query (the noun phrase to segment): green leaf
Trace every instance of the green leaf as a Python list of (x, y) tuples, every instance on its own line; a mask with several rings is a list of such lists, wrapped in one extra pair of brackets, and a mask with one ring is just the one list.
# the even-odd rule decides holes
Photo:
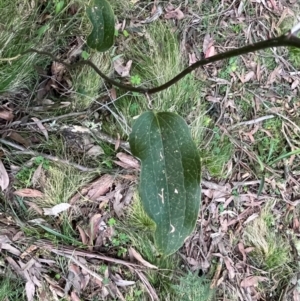
[(56, 14), (59, 14), (62, 10), (64, 6), (64, 1), (60, 1), (56, 3), (55, 10)]
[(90, 35), (88, 36), (87, 41), (88, 46), (98, 51), (103, 52), (107, 50), (112, 46), (114, 42), (115, 28), (115, 20), (114, 13), (110, 5), (107, 0), (94, 0), (91, 5), (87, 9), (87, 15), (93, 25), (93, 29)]
[(174, 113), (164, 112), (157, 113), (149, 112), (145, 112), (136, 120), (129, 138), (130, 146), (133, 155), (137, 157), (141, 160), (140, 190), (141, 201), (146, 212), (152, 220), (156, 223), (155, 240), (156, 245), (160, 252), (167, 256), (173, 253), (183, 245), (184, 241), (191, 233), (195, 226), (198, 215), (200, 204), (200, 181), (201, 167), (199, 153), (193, 141), (188, 127), (183, 118)]

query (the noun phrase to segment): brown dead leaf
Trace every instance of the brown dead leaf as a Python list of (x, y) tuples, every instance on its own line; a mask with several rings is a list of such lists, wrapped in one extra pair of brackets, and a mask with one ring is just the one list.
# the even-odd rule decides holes
[(115, 144), (115, 151), (117, 151), (120, 146), (120, 135), (121, 134), (117, 133), (117, 138)]
[(21, 259), (25, 259), (26, 256), (31, 256), (32, 252), (33, 252), (38, 249), (38, 246), (34, 245), (32, 245), (28, 247), (20, 256)]
[(31, 179), (31, 183), (33, 187), (36, 187), (37, 184), (39, 184), (39, 181), (42, 175), (43, 171), (43, 164), (41, 163), (34, 172), (33, 175)]
[(74, 301), (81, 301), (81, 300), (76, 293), (77, 292), (72, 291), (71, 294), (71, 300)]
[(140, 170), (140, 166), (139, 161), (130, 155), (121, 152), (116, 154), (116, 157), (121, 161), (134, 169)]
[(212, 44), (212, 46), (210, 46), (207, 50), (205, 54), (205, 58), (208, 58), (215, 55), (216, 53), (215, 48)]
[(36, 122), (36, 123), (38, 127), (41, 131), (45, 137), (48, 142), (48, 132), (47, 130), (38, 118), (34, 117), (31, 118), (31, 119)]
[(38, 197), (36, 198), (41, 197), (43, 197), (44, 196), (42, 192), (38, 190), (34, 189), (26, 188), (22, 189), (20, 189), (15, 191), (13, 194), (21, 197), (35, 197), (33, 198)]
[(146, 267), (153, 269), (157, 269), (159, 268), (155, 266), (148, 262), (144, 259), (142, 257), (133, 247), (130, 247), (129, 250), (129, 254), (132, 256), (143, 265)]
[(248, 277), (247, 277), (241, 281), (240, 286), (245, 288), (248, 287), (254, 286), (254, 287), (258, 286), (258, 283), (264, 281), (268, 281), (269, 279), (265, 277), (259, 276), (250, 276)]
[(102, 196), (106, 193), (107, 193), (111, 186), (112, 186), (114, 179), (111, 175), (106, 174), (104, 175), (92, 183), (89, 188), (87, 193), (87, 197), (91, 200), (93, 201), (97, 200), (100, 196)]
[(90, 239), (90, 245), (93, 245), (93, 242), (96, 238), (97, 237), (100, 230), (101, 224), (100, 226), (101, 220), (102, 215), (100, 214), (96, 214), (92, 216), (90, 220), (90, 231), (89, 235)]
[(33, 282), (31, 281), (27, 281), (25, 287), (26, 294), (27, 300), (28, 301), (33, 301), (34, 299), (35, 290), (35, 286)]
[(229, 278), (232, 279), (235, 277), (235, 272), (233, 267), (233, 263), (231, 259), (229, 257), (225, 256), (223, 257), (225, 258), (223, 258), (227, 269), (229, 274)]
[(23, 138), (20, 134), (14, 131), (12, 131), (6, 136), (13, 140), (19, 143), (20, 144), (24, 145), (26, 148), (30, 146), (30, 142), (29, 139), (27, 139)]
[(53, 62), (51, 66), (51, 71), (52, 75), (56, 80), (56, 81), (60, 82), (61, 81), (66, 67), (62, 64), (58, 62)]
[(66, 280), (66, 284), (64, 290), (65, 293), (67, 294), (71, 288), (72, 286), (73, 288), (77, 294), (80, 294), (81, 288), (81, 277), (80, 279), (81, 270), (78, 266), (72, 263), (69, 267), (68, 276)]
[(0, 158), (0, 186), (3, 192), (8, 186), (9, 184), (9, 177), (5, 168)]
[(204, 38), (203, 43), (203, 49), (202, 49), (204, 54), (206, 53), (209, 48), (213, 45), (213, 40), (211, 36), (209, 36), (211, 35), (207, 33)]
[(122, 58), (119, 58), (114, 61), (114, 68), (117, 73), (122, 77), (128, 77), (130, 75), (130, 71), (132, 63), (132, 60), (129, 60), (124, 66), (124, 62)]
[(2, 108), (0, 110), (0, 118), (6, 120), (6, 121), (10, 121), (13, 120), (14, 116), (13, 112), (11, 110), (7, 110)]
[(244, 77), (243, 83), (249, 82), (255, 75), (254, 71), (251, 71), (247, 73)]
[(189, 66), (190, 66), (195, 63), (197, 62), (197, 60), (196, 56), (194, 52), (190, 53), (189, 54)]
[(172, 7), (168, 8), (170, 9), (166, 8), (167, 13), (164, 15), (165, 19), (174, 19), (181, 20), (185, 17), (183, 12), (179, 9), (181, 8), (179, 7), (174, 10), (175, 9), (171, 10), (170, 8)]
[(2, 249), (7, 251), (12, 254), (16, 256), (18, 256), (22, 253), (19, 250), (12, 246), (8, 243), (2, 243), (0, 246), (0, 250)]
[(88, 243), (88, 239), (85, 231), (84, 231), (78, 224), (76, 228), (78, 229), (81, 240), (83, 244), (87, 244)]

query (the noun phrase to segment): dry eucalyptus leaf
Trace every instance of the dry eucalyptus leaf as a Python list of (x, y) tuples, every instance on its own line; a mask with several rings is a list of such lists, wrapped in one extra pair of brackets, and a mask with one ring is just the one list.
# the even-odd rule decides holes
[(44, 212), (44, 215), (48, 215), (57, 216), (58, 214), (67, 210), (71, 207), (71, 205), (67, 203), (60, 203), (60, 204), (53, 206), (55, 207), (49, 208), (43, 208)]
[(131, 167), (135, 169), (140, 169), (140, 166), (139, 161), (132, 156), (125, 153), (119, 152), (121, 153), (117, 153), (116, 156), (120, 161)]
[(41, 163), (34, 172), (31, 180), (32, 186), (34, 187), (39, 183), (39, 179), (41, 178), (43, 172), (42, 165), (43, 167), (43, 163)]
[(246, 288), (246, 287), (257, 286), (259, 282), (264, 281), (268, 281), (269, 279), (265, 277), (259, 276), (250, 276), (242, 280), (240, 286)]
[(184, 18), (184, 14), (183, 13), (180, 9), (179, 7), (172, 11), (170, 9), (165, 15), (165, 19), (173, 19), (182, 20)]
[(256, 74), (252, 71), (251, 71), (245, 75), (244, 79), (244, 83), (245, 83), (251, 80), (255, 75)]
[(33, 301), (34, 299), (35, 290), (35, 286), (33, 282), (31, 281), (27, 281), (25, 287), (26, 294), (27, 298), (27, 301)]
[(129, 76), (132, 63), (132, 60), (129, 60), (124, 66), (124, 62), (122, 58), (119, 58), (114, 61), (114, 68), (117, 73), (122, 77), (127, 77)]
[(157, 269), (159, 268), (155, 266), (148, 262), (144, 259), (142, 257), (134, 248), (130, 247), (129, 249), (129, 253), (138, 261), (143, 265), (146, 267), (153, 269)]
[(20, 189), (15, 191), (13, 194), (21, 197), (43, 197), (43, 193), (40, 191), (35, 189), (25, 188), (24, 189)]
[(45, 137), (48, 142), (48, 132), (47, 130), (38, 118), (34, 117), (31, 118), (31, 119), (36, 122), (36, 123), (38, 127), (41, 131)]
[(9, 177), (5, 168), (0, 158), (0, 186), (3, 192), (8, 186), (9, 184)]
[(30, 146), (30, 142), (29, 140), (24, 138), (18, 133), (14, 131), (12, 131), (8, 134), (7, 138), (8, 137), (13, 140), (19, 143), (20, 144), (24, 145), (26, 148)]
[(13, 112), (9, 110), (0, 110), (0, 118), (6, 120), (6, 121), (10, 121), (13, 120), (14, 116)]

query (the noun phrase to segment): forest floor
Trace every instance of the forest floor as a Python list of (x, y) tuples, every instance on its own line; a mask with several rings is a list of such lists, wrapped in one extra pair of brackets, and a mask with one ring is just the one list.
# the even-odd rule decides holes
[[(168, 89), (148, 98), (141, 94), (127, 92), (111, 86), (100, 78), (87, 66), (69, 70), (45, 56), (32, 53), (18, 57), (19, 53), (31, 47), (51, 52), (57, 57), (71, 64), (89, 58), (107, 75), (126, 84), (151, 87), (164, 83), (197, 60), (251, 43), (281, 35), (300, 21), (300, 6), (297, 0), (204, 0), (167, 2), (130, 0), (124, 1), (110, 0), (117, 19), (114, 46), (107, 52), (100, 54), (88, 48), (85, 40), (92, 28), (85, 14), (85, 7), (90, 1), (0, 0), (1, 19), (0, 24), (0, 185), (2, 189), (0, 200), (0, 301), (19, 300), (127, 300), (165, 300), (296, 301), (300, 301), (300, 159), (299, 155), (300, 135), (300, 50), (293, 48), (273, 48), (237, 57), (199, 68)], [(139, 162), (129, 153), (128, 136), (135, 118), (143, 112), (152, 108), (158, 111), (176, 112), (186, 120), (201, 155), (202, 165), (202, 204), (195, 230), (178, 252), (166, 258), (160, 256), (153, 246), (154, 225), (143, 210), (138, 193)]]

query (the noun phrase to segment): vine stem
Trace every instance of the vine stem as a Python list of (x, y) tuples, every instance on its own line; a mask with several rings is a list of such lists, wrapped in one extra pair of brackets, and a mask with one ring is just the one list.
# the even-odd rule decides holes
[(0, 59), (1, 60), (9, 61), (27, 53), (36, 53), (41, 55), (45, 55), (51, 58), (55, 61), (60, 63), (64, 65), (69, 69), (84, 65), (90, 66), (98, 75), (109, 83), (122, 89), (129, 91), (141, 93), (148, 95), (163, 91), (171, 86), (196, 69), (202, 66), (222, 60), (249, 53), (258, 51), (263, 49), (287, 46), (291, 46), (293, 47), (300, 48), (300, 39), (296, 35), (300, 30), (300, 22), (289, 31), (285, 34), (278, 37), (250, 44), (243, 47), (218, 54), (198, 61), (185, 69), (171, 80), (159, 86), (151, 88), (135, 87), (128, 85), (123, 84), (115, 80), (110, 78), (100, 71), (96, 65), (92, 62), (87, 60), (80, 61), (74, 64), (70, 64), (63, 61), (57, 58), (51, 53), (44, 51), (37, 50), (32, 48), (25, 51), (19, 55), (13, 58), (9, 59)]

